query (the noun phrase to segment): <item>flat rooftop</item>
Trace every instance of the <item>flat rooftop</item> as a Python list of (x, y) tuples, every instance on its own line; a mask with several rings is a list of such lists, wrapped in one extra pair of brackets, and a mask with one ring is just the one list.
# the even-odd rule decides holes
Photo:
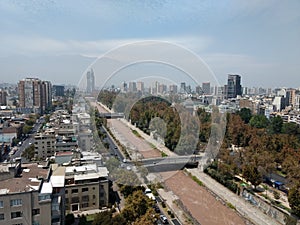
[(42, 165), (38, 165), (37, 163), (33, 163), (29, 164), (22, 164), (22, 172), (20, 177), (17, 177), (11, 178), (1, 181), (0, 190), (0, 194), (16, 193), (21, 192), (25, 192), (33, 190), (38, 190), (41, 182), (42, 181), (37, 178), (41, 178), (45, 179), (47, 178), (48, 170), (43, 168)]

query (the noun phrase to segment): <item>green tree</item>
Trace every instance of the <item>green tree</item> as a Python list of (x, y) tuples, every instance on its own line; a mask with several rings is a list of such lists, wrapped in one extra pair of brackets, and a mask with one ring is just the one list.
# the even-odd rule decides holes
[(272, 118), (271, 117), (269, 125), (268, 129), (269, 127), (269, 132), (272, 134), (277, 134), (281, 133), (282, 128), (283, 124), (283, 121), (281, 117), (279, 116), (277, 116)]
[(289, 123), (284, 123), (282, 126), (282, 133), (292, 135), (296, 135), (300, 133), (300, 131), (298, 125), (295, 123), (287, 122)]
[(21, 155), (23, 157), (29, 160), (32, 160), (30, 159), (34, 158), (34, 153), (35, 155), (34, 150), (34, 146), (33, 144), (31, 145), (24, 150)]
[(261, 129), (262, 128), (266, 128), (268, 126), (269, 122), (269, 120), (263, 115), (256, 115), (252, 117), (249, 122), (250, 126)]
[(92, 225), (111, 225), (112, 223), (112, 212), (110, 211), (106, 211), (98, 213), (94, 216), (94, 219), (92, 223)]
[(72, 225), (75, 221), (75, 219), (74, 214), (70, 213), (71, 214), (67, 214), (65, 218), (65, 224), (68, 225)]
[(125, 200), (125, 207), (122, 212), (122, 214), (128, 223), (131, 223), (135, 221), (139, 218), (140, 218), (147, 213), (146, 212), (153, 206), (153, 201), (146, 196), (141, 190), (140, 190), (133, 192), (133, 194), (128, 196)]
[(249, 123), (250, 120), (252, 116), (251, 110), (248, 108), (242, 108), (241, 110), (237, 112), (237, 113), (246, 124)]
[(288, 197), (289, 204), (291, 208), (293, 213), (298, 216), (300, 216), (300, 183), (299, 183), (293, 187), (289, 192)]
[(243, 171), (243, 176), (246, 180), (251, 182), (252, 186), (253, 184), (255, 188), (262, 182), (262, 176), (258, 170), (257, 167), (251, 164), (248, 164), (244, 166)]
[(274, 191), (273, 194), (274, 198), (277, 200), (281, 199), (280, 198), (280, 193), (278, 191)]
[(25, 124), (22, 129), (23, 134), (27, 134), (32, 130), (32, 126)]

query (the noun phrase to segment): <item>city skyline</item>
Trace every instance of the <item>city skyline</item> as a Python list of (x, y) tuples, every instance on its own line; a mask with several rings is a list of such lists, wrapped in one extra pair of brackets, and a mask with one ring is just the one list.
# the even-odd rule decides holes
[[(226, 83), (226, 77), (230, 72), (243, 75), (243, 85), (251, 87), (289, 87), (298, 88), (300, 85), (294, 81), (298, 78), (300, 53), (298, 44), (299, 36), (299, 13), (300, 5), (298, 1), (281, 2), (277, 1), (253, 2), (239, 2), (231, 1), (221, 2), (200, 2), (189, 1), (185, 3), (183, 8), (180, 1), (173, 2), (169, 1), (161, 2), (157, 1), (146, 3), (132, 2), (134, 3), (94, 1), (72, 3), (55, 1), (36, 2), (26, 1), (19, 2), (1, 1), (0, 6), (1, 18), (0, 27), (2, 31), (0, 50), (1, 82), (15, 83), (25, 77), (38, 77), (43, 80), (51, 80), (55, 83), (65, 83), (78, 84), (88, 68), (95, 59), (111, 49), (123, 44), (146, 40), (155, 40), (164, 41), (180, 45), (190, 50), (202, 58), (215, 74), (220, 84)], [(103, 74), (96, 74), (95, 80), (101, 80)]]

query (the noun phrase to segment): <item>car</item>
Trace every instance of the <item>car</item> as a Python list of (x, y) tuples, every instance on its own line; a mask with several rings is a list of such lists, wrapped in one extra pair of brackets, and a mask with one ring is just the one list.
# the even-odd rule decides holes
[(123, 163), (126, 163), (127, 161), (125, 157), (123, 160)]
[(161, 212), (159, 207), (156, 205), (154, 205), (153, 208), (154, 209), (156, 213), (160, 213)]
[(160, 215), (160, 219), (163, 223), (164, 224), (169, 224), (169, 223), (166, 216), (164, 215)]

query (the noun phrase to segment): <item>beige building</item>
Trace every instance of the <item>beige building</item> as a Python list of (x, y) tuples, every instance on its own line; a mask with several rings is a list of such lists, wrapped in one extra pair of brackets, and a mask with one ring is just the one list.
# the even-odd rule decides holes
[(48, 133), (40, 134), (42, 133), (38, 134), (34, 137), (35, 156), (36, 158), (41, 159), (45, 159), (45, 158), (53, 156), (55, 153), (55, 149), (56, 139), (54, 134), (46, 134)]
[(66, 212), (72, 212), (89, 210), (96, 209), (100, 209), (103, 207), (108, 206), (109, 198), (109, 192), (108, 171), (106, 167), (99, 167), (95, 164), (85, 164), (87, 165), (66, 167), (65, 184)]
[(1, 182), (0, 191), (0, 225), (24, 224), (42, 225), (51, 224), (51, 206), (52, 202), (50, 193), (44, 196), (41, 193), (44, 181), (48, 176), (48, 170), (36, 164), (29, 164), (23, 165), (21, 170), (21, 164), (17, 162), (18, 163), (3, 165), (5, 164), (0, 164), (0, 178)]

